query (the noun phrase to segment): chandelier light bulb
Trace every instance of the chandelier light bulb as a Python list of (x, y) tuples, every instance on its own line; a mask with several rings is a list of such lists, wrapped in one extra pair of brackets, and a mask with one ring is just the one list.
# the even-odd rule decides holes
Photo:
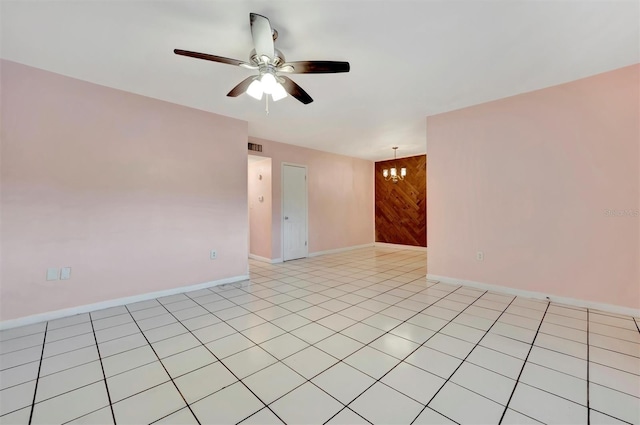
[[(391, 181), (394, 183), (404, 180), (407, 175), (407, 167), (401, 167), (398, 173), (398, 169), (395, 163), (394, 166), (389, 169), (383, 169), (382, 173), (385, 180), (387, 181)], [(393, 147), (394, 153), (394, 164), (397, 159), (397, 147)]]

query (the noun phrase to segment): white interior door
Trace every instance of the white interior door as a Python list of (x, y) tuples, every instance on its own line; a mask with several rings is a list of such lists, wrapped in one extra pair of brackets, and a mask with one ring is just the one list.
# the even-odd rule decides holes
[(283, 261), (307, 257), (308, 252), (307, 239), (307, 200), (306, 167), (302, 166), (287, 165), (283, 165), (283, 179), (282, 184), (283, 206)]

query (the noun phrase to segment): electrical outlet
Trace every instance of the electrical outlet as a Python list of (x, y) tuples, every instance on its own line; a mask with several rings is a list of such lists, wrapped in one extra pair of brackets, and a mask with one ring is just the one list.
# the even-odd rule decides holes
[(210, 253), (210, 258), (211, 260), (215, 260), (217, 257), (217, 251), (215, 250), (211, 250)]
[(71, 271), (71, 267), (64, 267), (61, 269), (60, 278), (62, 280), (66, 280), (70, 279)]
[(483, 261), (484, 259), (484, 255), (483, 251), (477, 251), (476, 258), (477, 261)]
[(59, 271), (58, 268), (48, 268), (46, 274), (46, 280), (49, 281), (53, 281), (58, 280), (59, 275)]

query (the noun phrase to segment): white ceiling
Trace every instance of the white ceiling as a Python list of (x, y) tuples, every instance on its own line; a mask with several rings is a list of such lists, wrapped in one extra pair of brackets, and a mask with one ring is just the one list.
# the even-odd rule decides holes
[[(357, 0), (267, 1), (245, 0), (223, 1), (13, 1), (1, 0), (1, 57), (84, 80), (248, 121), (251, 136), (374, 160), (393, 157), (391, 147), (399, 146), (399, 157), (426, 152), (426, 116), (557, 84), (640, 62), (640, 10), (638, 1), (538, 1), (426, 1), (371, 1)], [(244, 95), (236, 99), (224, 96), (230, 89), (252, 72), (241, 68), (173, 55), (174, 47), (246, 60), (252, 45), (249, 26), (249, 12), (265, 14), (280, 33), (276, 45), (289, 60), (348, 60), (351, 64), (350, 74), (292, 76), (316, 100), (306, 107), (290, 97), (270, 106), (270, 115), (265, 115), (264, 104)]]

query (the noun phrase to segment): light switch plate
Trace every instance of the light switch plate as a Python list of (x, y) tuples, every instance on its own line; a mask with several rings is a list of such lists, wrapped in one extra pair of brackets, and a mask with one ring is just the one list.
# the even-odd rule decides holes
[(48, 268), (47, 271), (46, 275), (46, 279), (47, 281), (51, 281), (58, 280), (59, 273), (58, 268)]

